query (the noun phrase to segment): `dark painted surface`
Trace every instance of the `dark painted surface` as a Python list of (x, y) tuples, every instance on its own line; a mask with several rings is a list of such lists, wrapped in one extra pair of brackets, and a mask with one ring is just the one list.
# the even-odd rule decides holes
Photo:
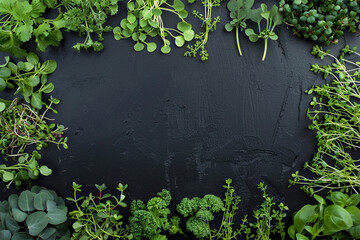
[[(303, 93), (313, 84), (322, 82), (321, 78), (309, 72), (310, 64), (317, 61), (310, 53), (314, 43), (293, 36), (291, 31), (282, 26), (278, 28), (279, 40), (270, 42), (266, 62), (261, 62), (263, 42), (251, 43), (241, 33), (241, 43), (244, 57), (238, 56), (235, 44), (235, 33), (227, 33), (223, 28), (228, 19), (228, 12), (224, 4), (220, 9), (215, 9), (215, 14), (220, 14), (223, 20), (217, 31), (211, 34), (208, 44), (210, 59), (204, 62), (182, 56), (184, 49), (173, 49), (168, 56), (160, 53), (134, 52), (132, 40), (115, 41), (110, 33), (105, 35), (105, 48), (101, 53), (87, 52), (77, 53), (70, 48), (77, 38), (71, 33), (66, 33), (60, 48), (49, 48), (47, 52), (40, 54), (43, 60), (54, 59), (58, 64), (58, 70), (48, 79), (55, 84), (54, 96), (61, 99), (56, 120), (69, 128), (65, 135), (69, 137), (69, 150), (58, 150), (54, 145), (43, 151), (44, 160), (54, 171), (52, 176), (39, 179), (36, 183), (55, 190), (64, 197), (72, 194), (71, 183), (75, 181), (83, 185), (85, 190), (94, 190), (93, 183), (104, 183), (113, 188), (120, 182), (129, 184), (128, 199), (147, 199), (163, 188), (171, 190), (176, 203), (184, 196), (199, 196), (209, 193), (222, 194), (221, 186), (225, 178), (233, 178), (236, 189), (242, 198), (241, 213), (247, 213), (260, 202), (260, 195), (256, 188), (258, 181), (265, 181), (269, 186), (269, 193), (275, 195), (277, 200), (283, 200), (294, 211), (309, 200), (296, 186), (288, 190), (288, 180), (292, 172), (302, 169), (303, 163), (310, 160), (315, 148), (314, 134), (306, 128), (309, 123), (306, 114), (310, 97)], [(331, 49), (339, 49), (346, 43), (359, 45), (359, 39), (349, 35)], [(125, 14), (123, 2), (121, 16), (110, 20), (115, 26)], [(1, 186), (0, 199), (5, 199), (10, 193)], [(0, 92), (0, 97), (7, 94)]]

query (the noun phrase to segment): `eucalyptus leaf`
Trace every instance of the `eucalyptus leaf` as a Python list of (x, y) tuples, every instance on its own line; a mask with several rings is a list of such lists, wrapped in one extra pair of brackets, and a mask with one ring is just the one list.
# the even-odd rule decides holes
[(32, 236), (36, 236), (40, 234), (45, 228), (49, 223), (50, 219), (49, 218), (45, 212), (35, 212), (31, 214), (30, 214), (26, 220), (26, 224), (28, 228), (29, 234)]

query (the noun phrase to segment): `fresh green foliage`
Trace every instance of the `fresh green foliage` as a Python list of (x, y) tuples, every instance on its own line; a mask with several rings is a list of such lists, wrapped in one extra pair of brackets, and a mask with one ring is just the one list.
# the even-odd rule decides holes
[(286, 236), (285, 229), (285, 225), (282, 219), (286, 217), (286, 212), (289, 208), (282, 203), (278, 203), (277, 210), (273, 208), (277, 205), (273, 202), (273, 197), (269, 197), (269, 196), (266, 192), (267, 186), (262, 182), (258, 183), (258, 187), (262, 192), (263, 202), (261, 203), (261, 207), (253, 212), (254, 222), (249, 222), (247, 215), (243, 218), (239, 231), (244, 233), (246, 240), (254, 239), (255, 240), (270, 240), (273, 236), (273, 239), (279, 239), (284, 240)]
[[(197, 10), (193, 10), (192, 14), (196, 18), (200, 20), (203, 28), (205, 28), (203, 32), (196, 33), (194, 37), (195, 41), (194, 45), (187, 45), (188, 51), (184, 52), (184, 56), (194, 57), (195, 58), (199, 55), (201, 61), (205, 61), (208, 60), (209, 54), (205, 48), (209, 37), (209, 33), (216, 30), (216, 24), (220, 22), (220, 16), (212, 18), (212, 9), (219, 6), (223, 0), (202, 0), (201, 2), (204, 8), (204, 14), (199, 13)], [(191, 1), (192, 3), (196, 1)]]
[[(0, 154), (12, 156), (14, 154), (22, 154), (28, 145), (35, 144), (37, 150), (47, 147), (49, 143), (53, 143), (59, 146), (61, 145), (66, 149), (68, 148), (67, 143), (67, 137), (63, 138), (62, 136), (64, 133), (65, 129), (63, 125), (55, 124), (54, 123), (48, 124), (48, 120), (45, 116), (47, 110), (41, 115), (40, 115), (25, 104), (19, 104), (17, 99), (11, 101), (13, 102), (0, 113)], [(57, 104), (60, 100), (51, 98), (51, 102), (47, 109), (50, 109), (52, 104)]]
[(251, 15), (251, 9), (254, 3), (254, 0), (230, 0), (227, 5), (227, 7), (230, 12), (231, 21), (225, 25), (225, 29), (229, 32), (231, 32), (235, 27), (236, 35), (236, 40), (238, 51), (240, 56), (242, 56), (239, 39), (239, 30), (242, 31), (247, 27), (246, 21)]
[(70, 240), (70, 233), (67, 218), (67, 208), (65, 205), (64, 200), (53, 191), (34, 186), (30, 191), (28, 190), (24, 191), (19, 195), (14, 194), (9, 196), (8, 200), (0, 202), (0, 236), (1, 240), (36, 240), (40, 239), (45, 240)]
[(293, 27), (293, 31), (298, 37), (302, 36), (305, 38), (309, 38), (314, 41), (323, 42), (328, 45), (331, 43), (337, 43), (339, 38), (344, 34), (344, 31), (356, 32), (358, 26), (360, 30), (359, 20), (360, 12), (360, 4), (358, 0), (280, 0), (279, 7), (280, 5), (280, 11), (283, 13), (285, 22), (290, 26)]
[(331, 236), (331, 239), (360, 239), (360, 210), (357, 206), (360, 201), (360, 195), (358, 194), (349, 195), (339, 192), (333, 192), (326, 198), (332, 202), (330, 203), (326, 202), (326, 200), (315, 194), (314, 197), (318, 203), (317, 205), (305, 205), (298, 211), (293, 214), (293, 224), (289, 227), (288, 231), (290, 238), (296, 240), (323, 239), (327, 236)]
[(129, 218), (130, 226), (130, 230), (135, 240), (145, 239), (158, 240), (167, 240), (166, 236), (162, 234), (164, 230), (172, 235), (178, 233), (183, 234), (183, 233), (179, 226), (180, 222), (179, 217), (175, 216), (169, 220), (168, 215), (170, 215), (170, 211), (168, 207), (171, 201), (171, 196), (169, 190), (163, 190), (156, 195), (159, 197), (154, 197), (149, 200), (146, 205), (142, 200), (136, 200), (132, 201), (131, 206), (131, 215)]
[[(24, 182), (29, 182), (36, 179), (41, 175), (48, 176), (52, 174), (52, 170), (44, 165), (40, 166), (38, 162), (41, 158), (41, 155), (37, 151), (33, 151), (31, 155), (25, 153), (17, 157), (12, 158), (6, 162), (8, 164), (0, 164), (0, 178), (5, 184), (8, 189), (13, 182), (15, 185), (18, 189), (22, 184)], [(17, 163), (13, 164), (14, 160)]]
[(56, 19), (46, 19), (44, 16), (45, 11), (50, 8), (54, 8), (57, 1), (53, 0), (1, 0), (0, 5), (0, 51), (6, 51), (18, 57), (24, 57), (26, 54), (26, 50), (21, 48), (22, 44), (28, 41), (34, 37), (37, 44), (37, 50), (44, 51), (48, 45), (59, 46), (60, 42), (63, 37), (60, 29), (64, 27), (64, 21), (61, 17), (60, 13)]
[[(255, 10), (249, 11), (249, 18), (258, 25), (258, 29), (259, 33), (255, 33), (254, 29), (249, 28), (245, 30), (245, 34), (249, 37), (250, 42), (257, 42), (260, 38), (264, 39), (265, 43), (264, 52), (262, 59), (263, 62), (266, 56), (268, 39), (274, 40), (278, 40), (278, 35), (274, 31), (275, 27), (282, 24), (283, 19), (281, 14), (278, 9), (277, 5), (273, 5), (269, 12), (267, 5), (263, 3), (260, 8)], [(264, 18), (266, 21), (266, 26), (264, 30), (261, 30), (261, 23)]]
[(225, 198), (223, 200), (224, 204), (222, 221), (221, 222), (220, 227), (217, 229), (212, 229), (211, 232), (211, 239), (223, 240), (227, 240), (236, 239), (237, 235), (241, 233), (240, 229), (233, 229), (234, 221), (234, 216), (236, 215), (236, 211), (239, 209), (238, 206), (241, 201), (240, 196), (237, 195), (235, 191), (234, 187), (231, 186), (232, 180), (233, 179), (228, 179), (224, 181), (226, 184), (222, 186), (226, 190), (225, 194)]
[[(80, 52), (81, 49), (87, 49), (91, 48), (95, 51), (99, 51), (103, 49), (103, 44), (101, 43), (104, 39), (103, 37), (103, 33), (112, 31), (112, 27), (108, 26), (104, 26), (108, 15), (114, 16), (118, 11), (118, 3), (122, 0), (64, 0), (62, 4), (66, 9), (66, 11), (63, 16), (65, 23), (65, 30), (70, 31), (77, 32), (79, 36), (85, 38), (84, 42), (80, 43), (76, 43), (73, 47), (76, 51)], [(97, 37), (97, 40), (93, 40), (95, 33)]]
[(124, 191), (126, 190), (127, 186), (119, 183), (117, 189), (120, 193), (119, 198), (108, 193), (104, 194), (104, 190), (107, 188), (104, 184), (100, 185), (95, 185), (99, 192), (99, 196), (95, 196), (91, 193), (85, 197), (84, 196), (78, 197), (76, 193), (81, 192), (82, 186), (73, 182), (74, 198), (65, 198), (68, 200), (76, 204), (76, 210), (69, 212), (69, 219), (75, 220), (72, 225), (74, 231), (71, 237), (72, 240), (84, 240), (91, 239), (104, 240), (112, 238), (117, 239), (131, 239), (131, 235), (129, 235), (129, 228), (121, 221), (123, 217), (116, 208), (119, 207), (126, 207)]
[(189, 217), (186, 223), (186, 229), (195, 235), (199, 239), (211, 239), (211, 233), (212, 231), (210, 225), (210, 221), (214, 220), (214, 213), (220, 212), (224, 210), (224, 204), (220, 197), (210, 194), (206, 194), (203, 198), (195, 197), (190, 199), (188, 198), (183, 198), (176, 208), (177, 208), (178, 213), (185, 217)]
[[(359, 81), (360, 71), (360, 62), (355, 60), (360, 57), (360, 54), (356, 52), (356, 48), (351, 49), (348, 45), (343, 49), (339, 59), (328, 52), (317, 46), (315, 46), (312, 53), (319, 58), (329, 57), (333, 59), (334, 63), (320, 67), (318, 64), (313, 64), (311, 70), (316, 73), (323, 73), (324, 79), (331, 78), (329, 81), (319, 86), (315, 85), (306, 93), (314, 95), (310, 104), (312, 109), (309, 109), (307, 116), (313, 122), (309, 125), (309, 129), (316, 131), (317, 149), (311, 162), (305, 164), (305, 168), (311, 171), (316, 177), (310, 178), (300, 175), (298, 171), (293, 174), (293, 180), (290, 180), (290, 184), (301, 184), (305, 186), (301, 187), (309, 194), (313, 194), (324, 189), (331, 190), (341, 189), (347, 192), (354, 190), (358, 192), (360, 185), (360, 168), (358, 165), (359, 160), (352, 159), (352, 150), (356, 150), (360, 148), (360, 134), (359, 130), (360, 118), (360, 104), (357, 102), (360, 97)], [(352, 54), (351, 60), (346, 54)]]
[[(194, 37), (195, 33), (192, 29), (192, 25), (186, 22), (185, 19), (189, 13), (183, 8), (185, 7), (181, 0), (174, 0), (172, 5), (167, 2), (167, 0), (149, 0), (145, 1), (141, 0), (136, 1), (131, 1), (127, 3), (127, 8), (128, 12), (127, 17), (120, 22), (120, 27), (115, 27), (113, 31), (115, 39), (118, 40), (126, 38), (132, 38), (136, 42), (134, 46), (134, 51), (141, 51), (146, 48), (148, 52), (154, 52), (157, 48), (157, 44), (154, 42), (149, 42), (149, 37), (153, 37), (160, 36), (164, 45), (161, 48), (161, 52), (165, 54), (169, 53), (171, 51), (170, 42), (167, 38), (169, 35), (175, 39), (175, 45), (178, 47), (182, 47), (186, 41), (191, 41)], [(169, 12), (177, 16), (182, 21), (177, 24), (177, 29), (175, 29), (165, 26), (164, 20), (162, 16), (163, 12)]]
[(23, 95), (26, 102), (31, 104), (32, 107), (39, 110), (41, 109), (43, 105), (47, 105), (42, 101), (42, 95), (50, 93), (53, 91), (54, 87), (53, 83), (48, 83), (47, 76), (52, 73), (56, 70), (57, 66), (56, 62), (53, 60), (48, 60), (43, 63), (40, 62), (38, 56), (33, 53), (29, 53), (26, 58), (27, 62), (20, 61), (16, 64), (10, 61), (10, 57), (5, 57), (6, 62), (0, 66), (0, 91), (4, 91), (6, 88), (11, 89), (15, 89), (15, 85), (17, 88), (15, 94), (19, 93), (19, 92)]

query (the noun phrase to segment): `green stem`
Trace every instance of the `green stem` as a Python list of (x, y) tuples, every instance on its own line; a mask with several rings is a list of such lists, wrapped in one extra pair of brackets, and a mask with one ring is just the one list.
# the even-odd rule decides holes
[(241, 47), (240, 49), (239, 34), (239, 29), (240, 28), (236, 27), (236, 39), (238, 51), (240, 56), (242, 56)]
[(262, 59), (262, 61), (264, 61), (266, 56), (267, 50), (267, 42), (268, 38), (265, 38), (267, 39), (263, 39), (265, 40), (265, 44), (264, 53)]

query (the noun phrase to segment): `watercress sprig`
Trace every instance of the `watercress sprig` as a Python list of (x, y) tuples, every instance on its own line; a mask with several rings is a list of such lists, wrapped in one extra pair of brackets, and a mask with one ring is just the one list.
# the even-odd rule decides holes
[(43, 107), (44, 103), (42, 99), (42, 95), (50, 93), (55, 89), (53, 83), (48, 83), (47, 76), (52, 73), (56, 70), (57, 66), (56, 62), (53, 60), (48, 60), (42, 63), (39, 60), (38, 56), (33, 53), (29, 53), (26, 59), (28, 61), (20, 61), (16, 64), (13, 62), (11, 62), (9, 57), (5, 57), (6, 62), (0, 66), (0, 91), (4, 91), (6, 89), (15, 89), (15, 85), (17, 88), (15, 94), (20, 93), (23, 95), (26, 102), (31, 104), (32, 107), (39, 110)]
[(231, 32), (235, 27), (236, 36), (236, 40), (238, 51), (240, 56), (242, 56), (239, 39), (239, 30), (242, 31), (247, 27), (246, 20), (251, 17), (250, 16), (251, 9), (254, 3), (254, 0), (230, 0), (227, 5), (227, 7), (230, 12), (230, 16), (232, 19), (230, 22), (225, 25), (225, 29), (229, 32)]
[[(274, 40), (278, 40), (278, 35), (274, 31), (275, 27), (282, 24), (282, 16), (278, 9), (277, 5), (273, 5), (269, 12), (267, 5), (263, 3), (260, 8), (255, 10), (249, 11), (250, 19), (256, 23), (257, 23), (259, 32), (257, 35), (253, 29), (249, 28), (245, 30), (245, 34), (249, 37), (250, 42), (257, 42), (260, 38), (264, 39), (265, 43), (263, 56), (261, 61), (264, 61), (266, 56), (268, 43), (268, 39)], [(264, 18), (266, 20), (266, 24), (265, 29), (262, 30), (261, 23)]]
[[(162, 53), (166, 54), (171, 51), (170, 42), (167, 37), (169, 36), (175, 39), (175, 45), (178, 47), (182, 47), (186, 41), (191, 41), (194, 37), (195, 33), (192, 29), (192, 25), (185, 21), (185, 19), (188, 15), (184, 5), (181, 0), (174, 0), (173, 4), (169, 4), (166, 0), (138, 0), (134, 2), (133, 1), (127, 2), (128, 15), (120, 23), (120, 27), (115, 27), (113, 31), (116, 40), (131, 38), (136, 42), (134, 46), (134, 51), (141, 51), (146, 48), (148, 52), (154, 52), (157, 48), (157, 43), (149, 41), (149, 37), (153, 37), (160, 36), (163, 43), (161, 50)], [(177, 29), (166, 26), (163, 16), (163, 12), (168, 12), (173, 14), (181, 20), (177, 25)]]

